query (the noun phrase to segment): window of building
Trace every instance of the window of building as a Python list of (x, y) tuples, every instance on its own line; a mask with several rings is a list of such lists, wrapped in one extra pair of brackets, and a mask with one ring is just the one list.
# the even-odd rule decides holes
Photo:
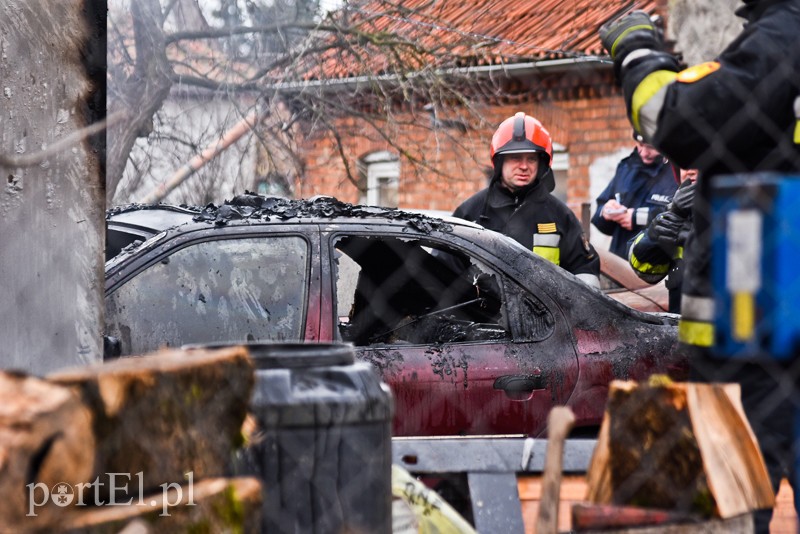
[(552, 194), (564, 202), (567, 202), (567, 185), (569, 162), (569, 155), (566, 147), (558, 143), (553, 143), (553, 158), (551, 166), (554, 174), (555, 182), (555, 188)]
[(398, 207), (398, 191), (400, 171), (400, 163), (397, 156), (387, 151), (380, 151), (368, 155), (361, 159), (358, 165), (361, 181), (367, 189), (362, 191), (360, 202), (372, 205), (388, 207)]

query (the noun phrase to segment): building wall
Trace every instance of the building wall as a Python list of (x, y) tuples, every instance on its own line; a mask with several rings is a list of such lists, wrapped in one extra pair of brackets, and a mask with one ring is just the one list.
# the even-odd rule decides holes
[[(472, 194), (484, 187), (489, 144), (495, 125), (516, 111), (523, 110), (539, 118), (552, 134), (554, 141), (565, 146), (569, 154), (567, 203), (580, 217), (581, 205), (592, 202), (613, 175), (617, 162), (632, 151), (631, 129), (619, 89), (614, 86), (610, 71), (568, 73), (553, 85), (545, 75), (539, 82), (513, 80), (516, 105), (488, 105), (484, 111), (487, 126), (467, 133), (469, 137), (459, 144), (451, 141), (444, 134), (415, 132), (414, 138), (433, 155), (433, 165), (450, 178), (443, 178), (431, 174), (415, 176), (402, 161), (399, 189), (399, 207), (450, 211)], [(740, 0), (658, 0), (656, 11), (663, 14), (667, 27), (666, 36), (689, 64), (712, 59), (741, 29), (742, 22), (733, 13)], [(319, 194), (333, 195), (349, 202), (357, 202), (359, 195), (356, 186), (345, 178), (344, 168), (329, 139), (312, 137), (307, 145), (306, 174), (298, 181), (296, 196), (308, 196)], [(357, 158), (375, 151), (390, 150), (386, 141), (365, 138), (363, 129), (351, 121), (353, 140), (345, 151), (354, 173)], [(408, 132), (392, 132), (405, 140)], [(709, 27), (715, 28), (711, 35), (707, 32)]]
[[(485, 127), (452, 136), (438, 130), (390, 131), (391, 138), (400, 140), (406, 146), (415, 147), (417, 155), (423, 152), (429, 156), (432, 165), (446, 176), (436, 176), (432, 171), (416, 175), (407, 161), (401, 161), (401, 175), (399, 187), (399, 207), (451, 211), (470, 196), (484, 187), (489, 166), (489, 145), (494, 130), (501, 121), (521, 110), (538, 118), (551, 134), (553, 141), (566, 147), (569, 157), (567, 203), (580, 217), (581, 204), (592, 201), (609, 180), (620, 157), (628, 154), (633, 146), (630, 127), (621, 95), (604, 76), (602, 90), (590, 87), (582, 90), (551, 90), (542, 95), (531, 92), (517, 96), (515, 104), (498, 104), (484, 107), (481, 112), (485, 120)], [(359, 192), (355, 184), (347, 179), (344, 165), (330, 138), (311, 135), (305, 144), (306, 172), (295, 188), (297, 197), (308, 197), (320, 194), (331, 195), (347, 202), (358, 202)], [(340, 125), (353, 135), (340, 136), (348, 142), (345, 151), (350, 166), (354, 173), (358, 158), (376, 151), (392, 150), (388, 142), (365, 134), (366, 128), (360, 128), (354, 119), (348, 119)]]
[[(174, 90), (157, 115), (158, 133), (137, 140), (132, 150), (123, 176), (113, 198), (112, 205), (140, 202), (160, 186), (169, 182), (173, 175), (194, 157), (209, 147), (216, 146), (223, 134), (235, 126), (250, 112), (252, 103), (244, 100), (234, 104), (227, 95), (209, 95), (198, 91), (184, 92)], [(257, 137), (249, 132), (204, 165), (164, 197), (163, 202), (175, 204), (183, 203), (201, 205), (211, 202), (220, 204), (245, 190), (254, 190), (256, 186), (252, 170), (256, 168), (256, 153), (259, 146)]]

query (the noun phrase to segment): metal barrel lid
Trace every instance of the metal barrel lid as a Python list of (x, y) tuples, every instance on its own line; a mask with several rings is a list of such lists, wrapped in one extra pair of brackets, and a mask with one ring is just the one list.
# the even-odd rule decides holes
[(257, 341), (241, 342), (230, 341), (184, 345), (182, 349), (212, 349), (236, 346), (243, 346), (247, 349), (256, 369), (289, 369), (349, 365), (353, 364), (355, 360), (352, 344), (340, 343), (324, 343), (280, 342)]

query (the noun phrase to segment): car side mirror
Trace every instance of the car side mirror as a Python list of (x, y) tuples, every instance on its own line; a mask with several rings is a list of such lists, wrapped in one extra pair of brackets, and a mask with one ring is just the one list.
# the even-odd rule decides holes
[(121, 356), (121, 344), (119, 339), (113, 336), (108, 336), (104, 335), (103, 338), (104, 351), (103, 354), (103, 359), (106, 360), (117, 358)]

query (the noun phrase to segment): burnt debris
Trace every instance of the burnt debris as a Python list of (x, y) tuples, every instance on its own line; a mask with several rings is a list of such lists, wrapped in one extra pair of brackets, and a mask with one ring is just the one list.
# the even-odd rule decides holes
[(176, 209), (197, 214), (192, 218), (196, 222), (207, 222), (218, 226), (222, 226), (233, 220), (251, 219), (268, 221), (272, 219), (285, 220), (297, 218), (374, 218), (405, 221), (411, 227), (420, 232), (427, 233), (434, 231), (452, 232), (452, 226), (443, 220), (420, 213), (413, 213), (391, 208), (349, 204), (329, 196), (319, 196), (308, 199), (289, 199), (281, 197), (260, 195), (247, 191), (225, 202), (220, 206), (211, 203), (203, 207), (185, 205), (175, 206), (163, 204), (132, 204), (113, 208), (107, 211), (106, 218), (122, 213), (147, 209)]

